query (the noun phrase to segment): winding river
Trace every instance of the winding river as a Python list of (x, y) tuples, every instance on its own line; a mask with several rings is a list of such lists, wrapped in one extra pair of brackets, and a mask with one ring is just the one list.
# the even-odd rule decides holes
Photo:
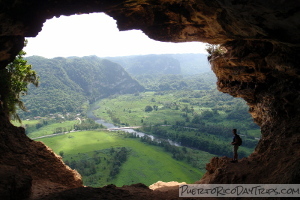
[(109, 129), (120, 128), (117, 130), (123, 131), (129, 133), (138, 135), (140, 137), (147, 136), (154, 140), (158, 142), (164, 141), (168, 141), (171, 145), (176, 146), (181, 146), (179, 143), (172, 141), (168, 139), (165, 139), (161, 138), (151, 135), (141, 132), (136, 131), (133, 129), (122, 129), (122, 127), (118, 127), (113, 124), (107, 122), (102, 119), (99, 118), (94, 115), (93, 111), (99, 108), (100, 107), (95, 104), (97, 103), (95, 103), (91, 105), (87, 113), (87, 117), (94, 120), (97, 123), (101, 124)]

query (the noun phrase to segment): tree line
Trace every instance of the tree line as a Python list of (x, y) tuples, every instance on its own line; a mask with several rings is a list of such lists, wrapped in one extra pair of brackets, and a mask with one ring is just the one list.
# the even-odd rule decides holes
[[(121, 147), (113, 148), (112, 148), (99, 151), (95, 151), (92, 156), (86, 154), (82, 155), (80, 159), (75, 159), (71, 158), (71, 160), (67, 159), (64, 159), (65, 163), (73, 169), (75, 169), (83, 176), (84, 184), (89, 185), (93, 184), (101, 179), (105, 178), (104, 182), (108, 182), (113, 179), (119, 174), (122, 164), (126, 162), (130, 154), (130, 149), (125, 147)], [(60, 152), (61, 157), (66, 157), (66, 154), (64, 152)], [(99, 175), (100, 170), (103, 172)], [(106, 171), (104, 175), (104, 171)]]
[[(210, 125), (208, 129), (192, 129), (183, 127), (173, 126), (168, 127), (152, 126), (147, 127), (141, 127), (141, 131), (161, 137), (159, 138), (169, 139), (178, 143), (183, 146), (193, 148), (211, 153), (219, 156), (223, 156), (232, 157), (232, 148), (230, 144), (232, 136), (231, 129), (227, 129), (223, 130), (222, 128), (211, 129), (214, 128)], [(252, 149), (257, 143), (247, 143), (245, 140), (244, 145), (248, 147), (249, 145)], [(240, 157), (246, 157), (247, 153), (243, 151), (239, 151)], [(209, 130), (209, 132), (205, 132), (203, 136), (203, 130)], [(219, 136), (218, 131), (222, 130)]]

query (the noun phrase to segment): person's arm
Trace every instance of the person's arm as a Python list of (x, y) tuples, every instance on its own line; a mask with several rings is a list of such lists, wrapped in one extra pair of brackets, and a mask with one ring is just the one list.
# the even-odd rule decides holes
[(235, 136), (232, 143), (230, 144), (234, 145), (238, 143), (238, 140), (236, 136)]

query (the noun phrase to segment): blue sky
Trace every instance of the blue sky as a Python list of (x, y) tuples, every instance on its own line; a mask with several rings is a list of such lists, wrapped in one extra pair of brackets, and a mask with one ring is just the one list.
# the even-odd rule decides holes
[(100, 57), (108, 57), (134, 55), (159, 54), (176, 53), (206, 53), (204, 43), (197, 42), (179, 43), (173, 43), (159, 42), (151, 39), (140, 30), (123, 31), (119, 31), (114, 19), (103, 13), (95, 13), (89, 14), (67, 16), (62, 16), (58, 18), (53, 18), (45, 22), (42, 30), (35, 38), (28, 38), (28, 46), (24, 49), (28, 56), (37, 55), (49, 58), (58, 57), (79, 56), (79, 57), (92, 55), (96, 55)]

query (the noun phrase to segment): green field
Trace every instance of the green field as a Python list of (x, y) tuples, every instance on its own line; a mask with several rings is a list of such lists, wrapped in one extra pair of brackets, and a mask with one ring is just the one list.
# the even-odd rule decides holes
[(20, 126), (33, 125), (37, 125), (35, 124), (39, 123), (39, 120), (23, 120), (21, 123), (17, 121), (11, 121), (12, 124), (19, 127)]
[(74, 129), (74, 124), (78, 123), (77, 119), (72, 121), (65, 121), (57, 123), (54, 123), (48, 126), (46, 126), (39, 128), (40, 129), (34, 131), (30, 133), (28, 133), (28, 137), (33, 138), (35, 138), (46, 135), (50, 135), (54, 133), (57, 128), (65, 128), (66, 131), (69, 131)]
[[(127, 185), (140, 182), (149, 185), (158, 181), (174, 181), (192, 183), (200, 179), (205, 171), (193, 167), (184, 162), (173, 159), (171, 154), (163, 151), (163, 147), (154, 146), (142, 143), (139, 139), (128, 138), (124, 137), (122, 133), (114, 132), (92, 131), (81, 131), (49, 138), (39, 139), (43, 142), (57, 153), (64, 152), (64, 160), (69, 162), (84, 157), (91, 158), (93, 154), (97, 153), (103, 157), (108, 157), (103, 152), (107, 151), (112, 148), (117, 148), (124, 147), (131, 150), (128, 159), (120, 168), (119, 174), (113, 179), (108, 180), (107, 172), (109, 165), (103, 161), (97, 166), (97, 173), (92, 177), (83, 177), (83, 181), (91, 183), (90, 186), (94, 186), (94, 187), (106, 185), (111, 183), (118, 186)], [(203, 154), (198, 153), (199, 162), (202, 162), (203, 169), (205, 165), (213, 155), (204, 152)]]
[[(112, 116), (118, 118), (121, 123), (127, 123), (131, 125), (141, 125), (144, 123), (151, 124), (160, 123), (164, 123), (165, 120), (170, 121), (175, 121), (180, 119), (180, 111), (176, 111), (167, 109), (163, 109), (164, 105), (172, 103), (175, 99), (172, 94), (160, 96), (155, 96), (153, 92), (147, 92), (145, 93), (141, 93), (137, 96), (133, 95), (123, 95), (116, 98), (110, 98), (104, 99), (99, 102), (100, 108), (95, 111), (94, 112), (97, 116), (104, 119), (109, 122), (114, 123)], [(159, 108), (159, 110), (155, 112), (145, 112), (144, 110), (147, 105), (157, 105)], [(160, 98), (158, 102), (154, 99)], [(108, 114), (111, 112), (113, 114)]]
[[(259, 127), (253, 123), (253, 121), (247, 110), (248, 108), (245, 102), (241, 99), (236, 98), (214, 91), (169, 91), (164, 93), (150, 92), (139, 93), (138, 95), (131, 94), (116, 96), (100, 100), (97, 104), (99, 108), (94, 111), (95, 115), (109, 122), (120, 125), (128, 125), (135, 126), (144, 125), (167, 124), (175, 125), (178, 122), (185, 122), (186, 127), (196, 116), (200, 116), (202, 122), (214, 125), (214, 124), (229, 127), (234, 127), (244, 132), (242, 133), (248, 135), (248, 131), (251, 132), (251, 136), (260, 137), (260, 132)], [(157, 107), (157, 109), (149, 112), (145, 112), (146, 106)]]
[(248, 112), (248, 108), (245, 102), (241, 99), (235, 98), (217, 91), (193, 90), (195, 91), (175, 91), (153, 92), (148, 92), (115, 96), (101, 100), (95, 104), (97, 108), (94, 112), (96, 116), (114, 124), (129, 126), (142, 126), (139, 131), (156, 136), (178, 142), (185, 146), (197, 149), (221, 156), (232, 157), (232, 149), (230, 145), (232, 138), (232, 129), (236, 127), (243, 140), (243, 144), (240, 148), (240, 158), (250, 155), (253, 151), (258, 141), (260, 134), (260, 128), (254, 123), (252, 118)]

